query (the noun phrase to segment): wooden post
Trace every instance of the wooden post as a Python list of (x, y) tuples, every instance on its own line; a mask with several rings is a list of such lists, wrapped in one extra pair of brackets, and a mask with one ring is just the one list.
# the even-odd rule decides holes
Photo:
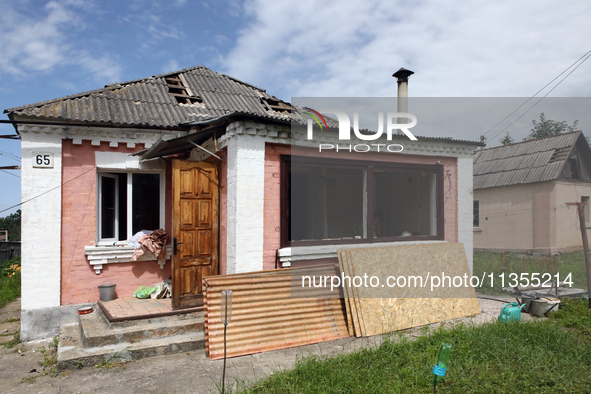
[(567, 203), (567, 205), (574, 205), (576, 204), (578, 212), (582, 237), (584, 252), (586, 266), (587, 282), (588, 291), (587, 292), (589, 300), (589, 307), (591, 310), (591, 259), (589, 250), (589, 246), (586, 228), (586, 223), (585, 219), (584, 206), (587, 204), (582, 202), (575, 203)]

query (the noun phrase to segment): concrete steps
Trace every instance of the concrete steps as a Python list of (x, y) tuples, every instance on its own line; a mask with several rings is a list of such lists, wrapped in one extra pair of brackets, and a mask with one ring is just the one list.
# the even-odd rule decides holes
[(99, 307), (93, 313), (86, 315), (80, 315), (80, 322), (60, 327), (57, 363), (58, 370), (68, 369), (107, 363), (123, 362), (146, 357), (198, 350), (204, 348), (204, 321), (203, 312), (197, 312), (185, 314), (120, 322), (109, 322)]
[(85, 315), (80, 315), (80, 325), (84, 347), (95, 347), (116, 344), (123, 342), (127, 342), (134, 343), (142, 340), (166, 337), (204, 330), (204, 319), (203, 312), (197, 312), (193, 313), (119, 322), (109, 322), (99, 307), (95, 312)]

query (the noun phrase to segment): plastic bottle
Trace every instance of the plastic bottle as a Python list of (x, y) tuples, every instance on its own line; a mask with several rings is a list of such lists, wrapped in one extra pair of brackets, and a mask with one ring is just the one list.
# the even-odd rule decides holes
[(451, 345), (446, 343), (442, 343), (438, 351), (437, 360), (433, 369), (434, 379), (433, 385), (436, 386), (439, 380), (445, 375), (447, 367), (451, 352)]

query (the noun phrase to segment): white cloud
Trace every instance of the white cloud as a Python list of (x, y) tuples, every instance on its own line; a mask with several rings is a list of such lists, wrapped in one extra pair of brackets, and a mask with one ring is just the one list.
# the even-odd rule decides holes
[(110, 83), (120, 80), (121, 71), (121, 66), (111, 58), (106, 55), (99, 57), (95, 57), (83, 51), (79, 54), (77, 62), (85, 69), (93, 74), (96, 79)]
[(174, 59), (171, 59), (166, 63), (162, 69), (162, 72), (165, 73), (173, 71), (176, 71), (180, 69), (178, 62)]
[[(500, 0), (481, 2), (450, 1), (442, 2), (431, 0), (419, 2), (399, 1), (355, 1), (323, 2), (304, 0), (297, 3), (268, 0), (252, 0), (245, 5), (244, 12), (253, 20), (241, 33), (235, 47), (225, 58), (225, 72), (268, 89), (272, 93), (290, 96), (392, 96), (396, 94), (396, 82), (391, 76), (400, 66), (417, 72), (410, 80), (410, 94), (416, 96), (529, 96), (552, 79), (588, 50), (591, 34), (587, 17), (591, 11), (591, 2), (564, 2), (529, 0), (518, 1)], [(552, 95), (590, 95), (590, 80), (591, 60), (572, 74)]]
[(168, 38), (179, 39), (183, 33), (173, 26), (168, 25), (162, 22), (160, 17), (155, 15), (149, 15), (144, 18), (148, 20), (148, 28), (147, 30), (155, 40), (159, 40)]
[(32, 12), (29, 12), (31, 5), (25, 3), (22, 9), (7, 4), (3, 4), (3, 12), (0, 16), (0, 54), (0, 76), (7, 73), (15, 75), (50, 71), (57, 67), (67, 65), (77, 65), (89, 73), (97, 80), (102, 82), (106, 80), (119, 79), (121, 72), (121, 68), (113, 58), (106, 54), (96, 56), (81, 48), (77, 48), (73, 42), (73, 36), (83, 25), (84, 12), (93, 7), (91, 3), (74, 0), (61, 2), (51, 1), (45, 4), (41, 11), (42, 17), (34, 17)]

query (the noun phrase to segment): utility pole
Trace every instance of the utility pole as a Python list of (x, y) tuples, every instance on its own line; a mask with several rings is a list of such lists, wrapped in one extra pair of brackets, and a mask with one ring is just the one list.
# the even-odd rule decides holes
[(589, 307), (591, 310), (591, 259), (590, 255), (588, 239), (587, 235), (584, 208), (587, 203), (581, 202), (577, 202), (575, 203), (565, 203), (569, 206), (576, 205), (579, 217), (583, 244), (586, 267), (587, 281), (587, 292), (589, 300)]

